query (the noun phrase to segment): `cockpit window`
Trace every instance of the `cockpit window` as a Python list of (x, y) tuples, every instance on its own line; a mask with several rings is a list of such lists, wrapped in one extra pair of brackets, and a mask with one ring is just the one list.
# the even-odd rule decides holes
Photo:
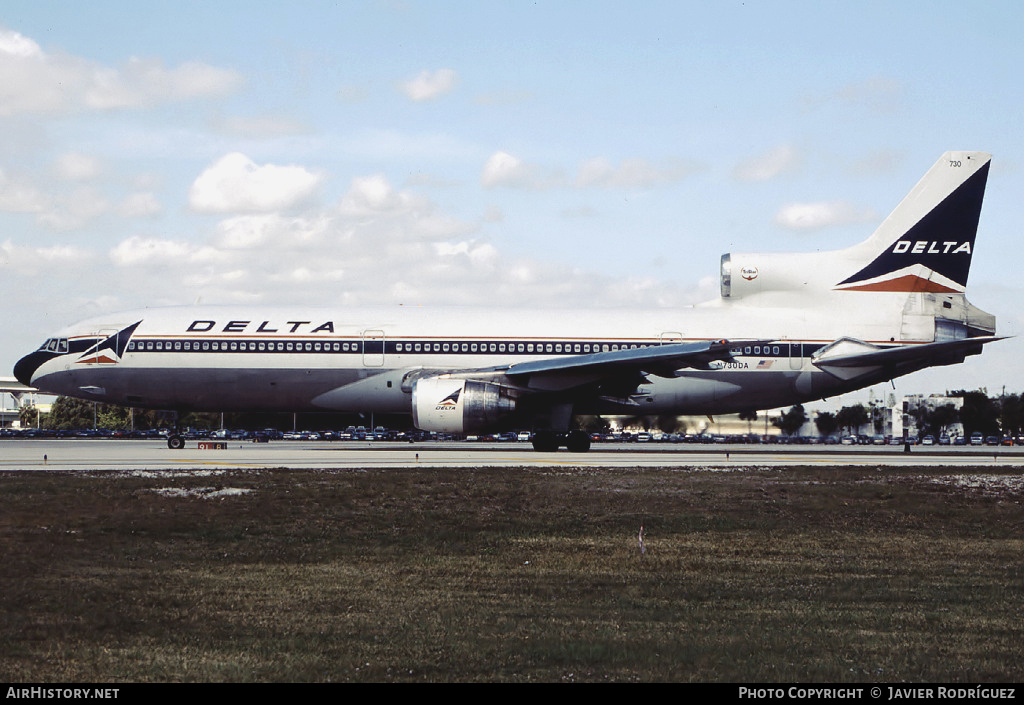
[(64, 338), (52, 338), (45, 341), (40, 348), (40, 350), (45, 350), (50, 352), (63, 353), (68, 353), (68, 339)]

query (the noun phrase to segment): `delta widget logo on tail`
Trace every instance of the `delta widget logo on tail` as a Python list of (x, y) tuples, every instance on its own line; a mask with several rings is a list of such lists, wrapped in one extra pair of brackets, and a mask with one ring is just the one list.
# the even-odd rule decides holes
[(846, 291), (963, 293), (966, 288), (989, 168), (988, 161), (924, 215), (857, 273), (838, 283), (835, 288)]

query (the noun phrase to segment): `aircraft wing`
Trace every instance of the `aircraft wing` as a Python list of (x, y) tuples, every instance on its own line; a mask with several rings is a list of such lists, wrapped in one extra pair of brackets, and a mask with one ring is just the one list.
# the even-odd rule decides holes
[(960, 363), (968, 356), (981, 353), (984, 344), (1004, 339), (997, 336), (984, 336), (941, 342), (899, 346), (883, 348), (850, 338), (840, 339), (821, 349), (812, 359), (814, 366), (841, 379), (848, 380), (883, 367), (911, 366), (916, 368)]
[[(460, 380), (484, 382), (502, 387), (519, 395), (542, 394), (569, 392), (584, 387), (601, 387), (602, 392), (625, 398), (634, 392), (637, 386), (648, 381), (646, 374), (672, 378), (680, 368), (708, 369), (711, 362), (733, 360), (731, 350), (754, 342), (717, 340), (670, 344), (537, 360), (490, 368), (440, 370), (431, 368), (415, 368), (399, 369), (380, 375), (373, 375), (326, 392), (315, 398), (314, 403), (323, 408), (370, 408), (372, 401), (396, 386), (409, 393), (433, 379)], [(453, 387), (427, 405), (431, 410)]]
[(514, 364), (503, 370), (504, 375), (525, 388), (540, 391), (561, 391), (597, 382), (620, 380), (640, 380), (643, 375), (650, 374), (663, 377), (673, 377), (680, 368), (709, 369), (710, 362), (733, 360), (731, 350), (738, 346), (736, 341), (719, 340), (688, 343), (677, 343), (532, 361)]

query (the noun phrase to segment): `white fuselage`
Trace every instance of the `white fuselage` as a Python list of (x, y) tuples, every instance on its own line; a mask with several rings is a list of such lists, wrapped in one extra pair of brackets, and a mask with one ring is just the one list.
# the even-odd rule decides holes
[[(839, 300), (796, 309), (744, 305), (723, 301), (681, 310), (593, 310), (585, 311), (399, 307), (362, 309), (194, 307), (137, 310), (91, 319), (59, 332), (50, 346), (69, 350), (40, 363), (32, 378), (33, 384), (47, 391), (140, 407), (205, 410), (343, 411), (408, 413), (410, 408), (409, 374), (499, 368), (524, 361), (629, 348), (712, 339), (773, 341), (736, 347), (733, 361), (712, 362), (709, 369), (681, 369), (674, 378), (651, 376), (626, 398), (601, 397), (575, 413), (710, 413), (769, 408), (838, 393), (853, 388), (810, 365), (812, 353), (838, 337), (853, 335), (871, 343), (928, 342), (933, 337), (929, 328), (906, 340), (905, 314), (887, 298), (837, 292), (826, 298), (855, 300), (863, 315), (857, 316)], [(140, 321), (122, 355), (82, 354), (98, 341)]]

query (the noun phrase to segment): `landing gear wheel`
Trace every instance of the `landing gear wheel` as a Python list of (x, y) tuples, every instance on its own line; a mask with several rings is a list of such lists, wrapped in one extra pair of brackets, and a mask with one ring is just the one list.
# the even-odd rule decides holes
[(545, 430), (536, 432), (533, 436), (532, 441), (534, 450), (540, 452), (552, 452), (557, 451), (559, 444), (557, 433)]
[(168, 448), (172, 449), (177, 450), (184, 448), (185, 443), (183, 438), (177, 434), (168, 436), (167, 442)]
[(591, 443), (590, 437), (587, 432), (579, 430), (569, 431), (566, 437), (566, 443), (567, 449), (571, 452), (585, 452), (589, 451)]

